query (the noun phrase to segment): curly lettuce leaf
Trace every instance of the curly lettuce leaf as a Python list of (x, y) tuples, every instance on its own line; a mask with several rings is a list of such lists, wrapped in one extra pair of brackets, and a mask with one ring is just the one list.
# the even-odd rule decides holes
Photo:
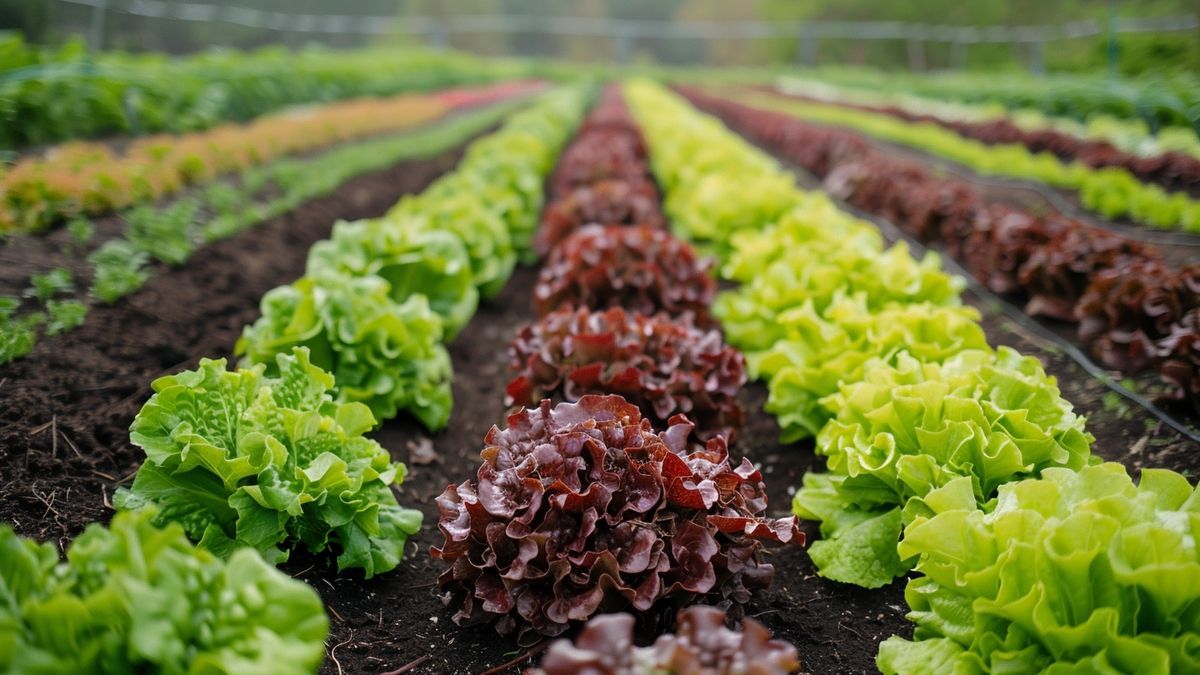
[(335, 376), (337, 401), (366, 403), (376, 420), (392, 419), (400, 410), (407, 410), (432, 431), (445, 427), (452, 405), (451, 389), (452, 369), (449, 355), (442, 344), (443, 324), (424, 296), (416, 293), (400, 304), (392, 299), (388, 282), (378, 276), (348, 277), (332, 274), (302, 278), (293, 284), (268, 291), (261, 303), (262, 317), (244, 331), (235, 348), (244, 365), (265, 364), (267, 376), (277, 376), (276, 356), (299, 346), (309, 348), (313, 364)]
[(778, 259), (736, 290), (719, 294), (714, 303), (713, 313), (724, 325), (728, 342), (748, 352), (761, 351), (788, 337), (786, 327), (777, 319), (784, 313), (811, 303), (816, 312), (823, 313), (840, 296), (863, 294), (870, 309), (879, 311), (892, 304), (928, 303), (940, 306), (957, 306), (961, 304), (959, 296), (966, 283), (961, 278), (942, 272), (938, 255), (929, 252), (919, 262), (912, 257), (905, 242), (901, 242), (880, 254), (871, 238), (851, 238), (843, 240), (816, 240), (810, 244), (789, 251), (786, 257)]
[(193, 541), (225, 558), (244, 545), (257, 549), (270, 563), (284, 561), (297, 545), (314, 552), (337, 549), (339, 569), (360, 568), (368, 577), (394, 568), (401, 558), (405, 541), (420, 528), (421, 512), (400, 508), (390, 487), (403, 481), (406, 469), (376, 442), (363, 436), (376, 422), (367, 407), (360, 403), (334, 403), (329, 393), (334, 378), (311, 363), (306, 348), (276, 356), (276, 377), (265, 376), (265, 365), (229, 372), (224, 360), (202, 360), (199, 369), (161, 378), (152, 383), (155, 393), (135, 418), (130, 439), (148, 455), (130, 489), (117, 492), (115, 505), (127, 509), (155, 508), (158, 524), (178, 523)]
[(0, 671), (23, 673), (130, 673), (135, 672), (239, 674), (244, 673), (313, 673), (322, 661), (328, 624), (320, 599), (312, 589), (269, 566), (251, 548), (238, 549), (226, 562), (190, 544), (179, 526), (155, 527), (153, 511), (117, 513), (109, 528), (93, 524), (68, 548), (65, 563), (59, 563), (56, 548), (16, 536), (7, 526), (0, 527)]
[(986, 335), (978, 323), (978, 311), (967, 307), (942, 307), (927, 303), (894, 305), (874, 312), (862, 293), (850, 297), (836, 295), (822, 313), (811, 300), (778, 316), (775, 325), (786, 337), (775, 342), (770, 348), (746, 354), (751, 377), (768, 379), (769, 395), (765, 410), (777, 416), (783, 440), (789, 442), (815, 435), (837, 410), (821, 406), (821, 398), (836, 392), (841, 385), (862, 381), (866, 366), (873, 358), (891, 364), (902, 351), (923, 362), (940, 362), (967, 349), (988, 350)]
[(929, 494), (930, 510), (907, 525), (900, 555), (916, 556), (919, 576), (908, 582), (909, 619), (917, 625), (912, 641), (893, 636), (881, 645), (877, 663), (882, 673), (911, 674), (951, 672), (1145, 673), (1166, 674), (1200, 671), (1197, 620), (1200, 615), (1200, 494), (1185, 477), (1170, 471), (1145, 469), (1137, 486), (1122, 465), (1109, 463), (1078, 469), (1048, 468), (1041, 477), (1001, 486), (994, 504), (981, 509), (973, 498), (969, 477), (961, 477)]
[(427, 298), (431, 309), (443, 319), (446, 342), (451, 341), (473, 316), (479, 301), (479, 293), (475, 287), (470, 260), (463, 242), (454, 233), (421, 227), (412, 221), (367, 220), (335, 223), (332, 238), (317, 243), (310, 249), (306, 273), (315, 277), (337, 272), (356, 276), (375, 275), (389, 282), (391, 298), (399, 304), (410, 296), (419, 293)]
[[(1039, 475), (1051, 467), (1081, 468), (1094, 461), (1089, 451), (1093, 438), (1037, 360), (1004, 347), (995, 352), (969, 349), (940, 363), (924, 363), (901, 351), (893, 365), (877, 359), (864, 365), (865, 380), (846, 385), (821, 403), (836, 414), (817, 436), (816, 452), (827, 457), (828, 478), (808, 478), (794, 500), (798, 515), (822, 521), (822, 533), (835, 549), (880, 551), (895, 547), (898, 531), (875, 521), (868, 532), (862, 524), (898, 509), (901, 526), (931, 513), (930, 494), (951, 483), (968, 489), (967, 498), (980, 505), (989, 503), (1003, 484)], [(821, 574), (859, 585), (878, 586), (882, 580), (876, 569), (835, 564), (843, 554), (831, 550), (814, 557)], [(901, 550), (901, 558), (913, 557)], [(893, 572), (905, 567), (891, 565)]]

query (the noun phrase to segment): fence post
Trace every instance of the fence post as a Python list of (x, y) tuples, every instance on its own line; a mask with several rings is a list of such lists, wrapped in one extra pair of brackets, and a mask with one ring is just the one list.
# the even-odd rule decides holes
[(955, 40), (951, 43), (950, 58), (950, 64), (952, 69), (961, 70), (965, 69), (967, 42), (960, 40)]
[(108, 0), (98, 0), (92, 7), (91, 21), (88, 42), (92, 51), (97, 52), (102, 52), (105, 34), (105, 26)]
[(620, 64), (628, 64), (631, 59), (631, 54), (633, 46), (633, 38), (632, 31), (627, 27), (623, 25), (618, 25), (616, 29), (616, 48), (617, 62)]
[(1044, 75), (1046, 71), (1045, 60), (1045, 43), (1040, 39), (1028, 41), (1029, 59), (1029, 67), (1032, 74), (1039, 75)]
[(926, 68), (926, 63), (924, 45), (923, 41), (912, 37), (907, 39), (907, 50), (909, 66), (910, 70), (915, 72), (924, 71)]

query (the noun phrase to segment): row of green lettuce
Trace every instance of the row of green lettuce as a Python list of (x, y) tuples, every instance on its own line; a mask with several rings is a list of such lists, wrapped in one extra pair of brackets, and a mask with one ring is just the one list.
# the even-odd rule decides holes
[(178, 59), (164, 54), (108, 52), (90, 54), (79, 40), (57, 47), (29, 46), (16, 34), (0, 34), (0, 149), (13, 149), (81, 138), (161, 132), (179, 133), (209, 128), (226, 121), (244, 121), (285, 106), (338, 100), (360, 96), (383, 96), (405, 91), (425, 91), (458, 84), (480, 83), (508, 77), (519, 67), (519, 63), (484, 61), (466, 54), (416, 50), (376, 49), (337, 51), (313, 45), (297, 51), (272, 46), (249, 53), (222, 49)]
[(752, 374), (769, 382), (768, 410), (776, 414), (786, 441), (815, 436), (816, 453), (826, 459), (828, 472), (807, 474), (794, 502), (796, 514), (821, 523), (822, 538), (809, 552), (822, 577), (868, 587), (879, 587), (915, 569), (905, 593), (917, 631), (912, 640), (895, 637), (884, 643), (877, 664), (886, 673), (1083, 672), (1191, 672), (1200, 667), (1196, 646), (1200, 641), (1200, 496), (1179, 473), (1147, 470), (1136, 488), (1123, 465), (1101, 462), (1091, 454), (1092, 437), (1036, 358), (988, 345), (976, 311), (961, 304), (962, 279), (943, 273), (935, 253), (916, 261), (903, 242), (886, 248), (876, 228), (837, 209), (824, 194), (805, 192), (770, 158), (656, 84), (630, 84), (627, 99), (646, 132), (652, 161), (675, 232), (706, 247), (719, 258), (721, 276), (742, 285), (719, 296), (713, 308), (730, 342), (745, 351)]
[(1066, 162), (1049, 152), (1034, 153), (1022, 144), (988, 144), (964, 137), (952, 130), (933, 123), (913, 123), (888, 115), (849, 108), (840, 105), (791, 99), (763, 93), (739, 97), (753, 105), (798, 117), (809, 121), (850, 129), (880, 139), (912, 147), (955, 162), (981, 174), (1029, 180), (1077, 192), (1082, 206), (1107, 218), (1126, 218), (1156, 228), (1200, 232), (1200, 201), (1183, 192), (1169, 192), (1157, 185), (1143, 182), (1127, 170), (1119, 167), (1093, 168), (1079, 161)]
[(1106, 114), (1092, 114), (1082, 121), (1072, 118), (1053, 115), (1031, 108), (1009, 108), (992, 101), (969, 103), (922, 97), (907, 91), (893, 91), (847, 86), (806, 77), (784, 76), (776, 80), (776, 86), (785, 93), (802, 95), (820, 100), (878, 107), (895, 106), (916, 114), (925, 114), (956, 121), (985, 122), (1004, 119), (1027, 131), (1054, 131), (1087, 140), (1107, 142), (1126, 152), (1146, 157), (1171, 152), (1178, 152), (1200, 158), (1200, 138), (1192, 129), (1178, 126), (1161, 128), (1154, 132), (1140, 119), (1129, 119)]
[(364, 433), (404, 408), (435, 430), (446, 423), (450, 405), (450, 361), (443, 344), (470, 318), (480, 297), (496, 293), (520, 256), (531, 257), (530, 238), (543, 197), (542, 184), (561, 148), (581, 119), (592, 92), (582, 87), (551, 92), (509, 118), (499, 131), (472, 144), (458, 168), (381, 219), (339, 224), (332, 238), (313, 247), (305, 277), (264, 297), (262, 319), (247, 328), (236, 350), (244, 356), (239, 368), (231, 371), (224, 360), (202, 360), (199, 368), (160, 378), (131, 427), (131, 440), (147, 454), (131, 486), (113, 497), (118, 511), (109, 529), (94, 524), (72, 544), (62, 564), (51, 544), (38, 545), (0, 527), (0, 671), (19, 672), (312, 673), (321, 660), (328, 623), (315, 591), (272, 568), (299, 547), (313, 553), (336, 552), (338, 570), (361, 569), (367, 577), (395, 568), (408, 538), (421, 527), (421, 512), (399, 506), (392, 488), (403, 481), (406, 468)]
[(0, 296), (0, 365), (29, 354), (42, 334), (54, 336), (81, 326), (92, 304), (112, 304), (140, 289), (149, 278), (155, 262), (182, 266), (200, 247), (232, 236), (293, 209), (308, 200), (333, 191), (351, 178), (407, 160), (439, 155), (493, 125), (528, 102), (523, 99), (512, 99), (458, 114), (427, 128), (345, 145), (315, 156), (286, 158), (249, 170), (232, 181), (219, 182), (166, 205), (143, 205), (124, 212), (125, 233), (98, 246), (91, 245), (97, 227), (86, 217), (76, 218), (66, 225), (71, 237), (63, 244), (66, 256), (85, 257), (91, 271), (89, 284), (61, 266), (33, 275), (30, 288), (20, 298)]

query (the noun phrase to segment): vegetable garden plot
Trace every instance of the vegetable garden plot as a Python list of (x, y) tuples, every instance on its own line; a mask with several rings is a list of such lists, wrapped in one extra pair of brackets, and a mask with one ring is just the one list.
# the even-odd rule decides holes
[[(619, 643), (631, 627), (644, 639), (674, 629), (642, 657), (696, 658), (688, 643), (722, 660), (750, 644), (765, 668), (868, 672), (880, 643), (895, 633), (879, 665), (915, 673), (932, 664), (1013, 658), (994, 639), (1024, 616), (1015, 610), (984, 626), (935, 604), (909, 644), (900, 581), (887, 583), (914, 564), (891, 552), (906, 527), (924, 533), (983, 519), (973, 532), (993, 537), (981, 512), (996, 491), (1030, 492), (1013, 519), (1055, 503), (1085, 508), (1110, 497), (1133, 505), (1114, 531), (1150, 532), (1192, 570), (1184, 538), (1150, 521), (1190, 519), (1187, 480), (1159, 471), (1138, 495), (1121, 485), (1124, 468), (1089, 465), (1089, 433), (1036, 359), (989, 347), (977, 314), (957, 298), (963, 287), (930, 256), (916, 263), (902, 245), (884, 251), (880, 235), (818, 194), (805, 194), (770, 159), (662, 90), (641, 82), (625, 89), (646, 138), (610, 89), (566, 151), (559, 153), (586, 106), (583, 91), (552, 93), (470, 148), (456, 170), (380, 218), (337, 226), (331, 238), (313, 246), (302, 279), (270, 291), (236, 349), (247, 360), (236, 374), (217, 362), (161, 380), (138, 418), (134, 440), (147, 454), (132, 488), (114, 499), (161, 524), (178, 523), (199, 546), (226, 557), (239, 544), (258, 548), (324, 595), (330, 622), (324, 671), (476, 672), (492, 666), (529, 666), (544, 637), (575, 629), (595, 614), (623, 608), (637, 618), (592, 624), (572, 651), (563, 643), (548, 647), (544, 670), (571, 667), (570, 658), (603, 659), (598, 632)], [(1023, 662), (1126, 660), (1130, 653), (1185, 659), (1189, 594), (1147, 624), (1114, 628), (1124, 651), (1098, 654), (1099, 640), (1020, 644)], [(921, 553), (919, 587), (952, 604), (975, 597), (1002, 603), (985, 583), (957, 593), (936, 586), (944, 536), (895, 549)], [(1113, 588), (1133, 588), (1159, 573), (1161, 561), (1095, 551), (1097, 564), (1144, 573), (1113, 577)], [(799, 513), (824, 519), (821, 547), (802, 551), (788, 491), (804, 481)], [(721, 630), (717, 613), (683, 607), (699, 600), (760, 620), (738, 633)], [(854, 425), (896, 441), (892, 460), (874, 464)], [(1073, 475), (1107, 484), (1052, 501), (1045, 484), (1069, 485)], [(1011, 576), (1031, 559), (983, 558), (971, 567)], [(708, 253), (741, 288), (713, 296)], [(190, 494), (163, 488), (171, 480), (221, 496), (189, 510)], [(540, 274), (524, 266), (541, 243), (550, 253)], [(295, 632), (305, 650), (319, 643), (323, 628)], [(769, 388), (746, 384), (744, 367), (757, 376), (776, 371)], [(554, 235), (534, 238), (547, 184), (544, 218)], [(816, 443), (779, 443), (781, 430), (793, 437), (817, 433)], [(1060, 537), (1050, 520), (1030, 541)], [(380, 445), (405, 458), (407, 471), (384, 457)], [(361, 435), (379, 418), (376, 445)], [(397, 494), (376, 489), (404, 478)], [(553, 399), (506, 412), (543, 394)], [(297, 616), (320, 616), (298, 601)], [(982, 647), (956, 641), (978, 633)], [(662, 193), (671, 231), (656, 204)], [(885, 588), (864, 590), (834, 578)], [(726, 341), (747, 349), (747, 363)]]

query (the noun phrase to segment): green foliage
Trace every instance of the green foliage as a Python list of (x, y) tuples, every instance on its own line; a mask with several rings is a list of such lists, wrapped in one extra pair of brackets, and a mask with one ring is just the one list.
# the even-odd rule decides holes
[(24, 292), (26, 298), (35, 298), (40, 302), (44, 304), (56, 296), (73, 292), (74, 288), (74, 279), (70, 270), (63, 268), (56, 268), (44, 273), (33, 274), (30, 279), (31, 287)]
[(446, 426), (452, 403), (450, 384), (452, 373), (450, 358), (442, 343), (443, 323), (423, 295), (411, 295), (402, 304), (393, 300), (389, 283), (378, 276), (348, 277), (331, 273), (316, 277), (305, 277), (292, 284), (269, 291), (261, 301), (262, 317), (245, 329), (236, 346), (236, 354), (243, 356), (243, 365), (264, 364), (268, 377), (278, 377), (277, 356), (299, 346), (309, 348), (314, 365), (334, 375), (336, 401), (367, 404), (376, 420), (390, 420), (401, 408), (410, 412), (432, 431)]
[(95, 234), (95, 227), (93, 223), (86, 218), (80, 217), (69, 220), (65, 227), (69, 234), (74, 245), (78, 247), (83, 247), (90, 243)]
[(0, 296), (0, 366), (28, 354), (33, 348), (37, 339), (37, 327), (45, 321), (45, 315), (40, 313), (32, 313), (18, 318), (15, 315), (20, 306), (20, 299), (6, 296)]
[(1138, 487), (1120, 464), (1110, 463), (1074, 470), (1047, 468), (1040, 479), (1002, 485), (997, 499), (980, 509), (970, 477), (956, 478), (928, 494), (924, 510), (906, 529), (899, 555), (917, 559), (916, 570), (924, 575), (908, 581), (906, 596), (916, 628), (912, 641), (893, 636), (881, 645), (877, 663), (882, 673), (909, 675), (941, 673), (1142, 673), (1153, 675), (1199, 672), (1197, 615), (1200, 610), (1200, 495), (1184, 476), (1166, 470), (1143, 469)]
[(390, 486), (403, 482), (405, 466), (392, 461), (384, 447), (362, 435), (376, 422), (365, 404), (332, 402), (333, 377), (310, 363), (308, 350), (301, 348), (276, 356), (276, 377), (265, 377), (265, 365), (229, 372), (224, 360), (202, 360), (199, 369), (161, 378), (153, 383), (154, 393), (131, 425), (131, 440), (148, 455), (130, 489), (117, 492), (114, 503), (121, 509), (155, 508), (157, 524), (178, 523), (198, 545), (226, 558), (241, 546), (254, 547), (268, 562), (283, 562), (296, 545), (317, 553), (332, 548), (338, 552), (338, 569), (359, 568), (369, 577), (393, 569), (402, 557), (405, 541), (420, 528), (421, 512), (399, 507)]
[(46, 326), (47, 334), (53, 336), (72, 330), (83, 324), (88, 313), (88, 305), (81, 301), (75, 300), (51, 300), (46, 303), (46, 312), (48, 319)]
[(461, 240), (451, 232), (423, 227), (420, 221), (368, 220), (351, 223), (341, 222), (335, 224), (332, 237), (313, 246), (309, 253), (307, 271), (310, 276), (318, 277), (332, 272), (358, 276), (375, 275), (389, 282), (391, 298), (399, 303), (418, 292), (426, 297), (432, 310), (443, 319), (446, 341), (450, 341), (472, 317), (478, 304), (479, 294), (475, 287), (469, 258)]
[(126, 226), (125, 237), (135, 248), (148, 254), (155, 259), (178, 266), (187, 260), (195, 249), (197, 236), (194, 231), (200, 204), (195, 198), (184, 198), (165, 208), (157, 209), (152, 206), (136, 207), (125, 214)]
[(0, 526), (0, 670), (12, 673), (85, 673), (116, 674), (140, 672), (213, 674), (258, 673), (302, 674), (314, 672), (323, 659), (328, 622), (317, 594), (312, 589), (267, 565), (252, 549), (239, 549), (224, 562), (206, 551), (194, 548), (177, 525), (159, 529), (152, 524), (153, 513), (117, 513), (108, 529), (94, 523), (69, 546), (63, 564), (53, 543), (38, 544), (14, 534), (8, 526)]
[(389, 50), (334, 51), (315, 46), (296, 52), (277, 47), (248, 52), (222, 50), (171, 60), (156, 54), (88, 53), (78, 42), (56, 49), (27, 46), (15, 35), (0, 36), (0, 73), (7, 75), (0, 83), (0, 149), (102, 135), (192, 131), (209, 128), (223, 121), (243, 121), (291, 104), (340, 100), (357, 96), (378, 96), (413, 90), (425, 91), (456, 84), (480, 83), (508, 76), (515, 66), (497, 61), (484, 62), (464, 54)]
[[(822, 522), (822, 539), (810, 548), (821, 574), (839, 581), (872, 587), (884, 585), (907, 568), (892, 553), (900, 527), (929, 512), (928, 495), (959, 477), (966, 477), (966, 487), (980, 505), (991, 502), (1001, 485), (1035, 475), (1050, 467), (1081, 468), (1089, 463), (1092, 438), (1084, 429), (1084, 419), (1075, 415), (1039, 362), (1002, 346), (997, 352), (968, 349), (944, 360), (942, 364), (922, 363), (904, 351), (894, 359), (895, 365), (876, 360), (864, 365), (862, 378), (846, 378), (851, 382), (820, 402), (834, 417), (817, 435), (816, 453), (827, 458), (828, 474), (808, 474), (794, 501), (796, 515)], [(862, 547), (886, 553), (887, 567), (846, 563)]]
[(107, 242), (89, 256), (88, 261), (93, 265), (94, 271), (91, 294), (110, 305), (139, 289), (150, 276), (146, 267), (148, 260), (148, 255), (125, 240), (115, 239)]

